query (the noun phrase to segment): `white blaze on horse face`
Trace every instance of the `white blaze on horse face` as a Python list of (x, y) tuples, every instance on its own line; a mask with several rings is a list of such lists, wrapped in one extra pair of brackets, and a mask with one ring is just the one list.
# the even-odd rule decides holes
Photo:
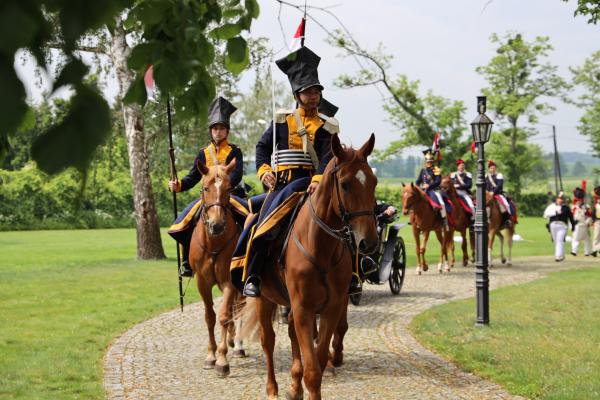
[(363, 170), (361, 169), (355, 174), (355, 178), (360, 182), (363, 187), (365, 186), (367, 177)]

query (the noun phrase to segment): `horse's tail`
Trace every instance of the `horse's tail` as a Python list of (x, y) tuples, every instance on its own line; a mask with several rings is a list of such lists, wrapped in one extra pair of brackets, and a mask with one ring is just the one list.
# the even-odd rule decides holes
[[(259, 341), (259, 333), (260, 323), (257, 304), (257, 298), (253, 298), (247, 297), (241, 307), (239, 307), (235, 310), (233, 319), (237, 322), (241, 322), (241, 330), (236, 335), (236, 339), (243, 340)], [(272, 323), (275, 323), (278, 307), (274, 306), (271, 318)]]
[(259, 337), (259, 320), (257, 304), (257, 299), (247, 297), (242, 307), (237, 309), (234, 315), (234, 321), (241, 321), (241, 331), (236, 335), (239, 340), (246, 340), (257, 341)]

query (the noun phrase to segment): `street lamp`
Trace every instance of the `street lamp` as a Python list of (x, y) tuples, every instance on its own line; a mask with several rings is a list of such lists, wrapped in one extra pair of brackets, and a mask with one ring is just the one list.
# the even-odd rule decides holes
[(486, 108), (486, 96), (477, 96), (477, 109), (478, 115), (471, 124), (473, 139), (477, 146), (478, 151), (476, 193), (476, 201), (475, 222), (474, 226), (475, 234), (475, 253), (477, 314), (476, 325), (479, 326), (489, 325), (489, 287), (488, 264), (488, 226), (486, 208), (486, 197), (484, 160), (484, 144), (489, 141), (493, 123), (485, 114)]

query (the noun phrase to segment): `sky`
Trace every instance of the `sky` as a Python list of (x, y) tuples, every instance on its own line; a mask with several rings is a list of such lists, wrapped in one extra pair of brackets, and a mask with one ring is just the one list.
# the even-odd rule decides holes
[[(548, 36), (554, 49), (548, 60), (559, 67), (559, 75), (570, 77), (569, 66), (578, 66), (594, 52), (600, 50), (600, 26), (588, 25), (585, 18), (572, 16), (576, 3), (557, 0), (431, 0), (424, 1), (406, 0), (308, 0), (308, 4), (318, 7), (326, 7), (340, 19), (363, 49), (374, 49), (382, 42), (387, 53), (394, 55), (390, 75), (405, 74), (412, 80), (420, 80), (422, 92), (432, 90), (434, 94), (463, 101), (467, 108), (466, 119), (470, 122), (476, 115), (476, 97), (487, 82), (475, 72), (475, 67), (487, 64), (495, 53), (495, 46), (488, 41), (492, 33), (503, 34), (508, 31), (520, 31), (528, 42), (538, 36)], [(319, 71), (321, 83), (325, 86), (324, 97), (340, 107), (338, 114), (343, 138), (357, 146), (363, 143), (371, 132), (375, 132), (377, 139), (376, 147), (381, 149), (399, 137), (398, 129), (388, 122), (381, 95), (375, 87), (340, 89), (333, 86), (334, 79), (342, 72), (351, 74), (359, 69), (355, 60), (339, 58), (342, 53), (325, 42), (326, 33), (310, 19), (307, 23), (305, 44), (322, 57)], [(252, 36), (267, 36), (274, 51), (280, 50), (277, 58), (287, 53), (286, 45), (292, 37), (301, 17), (301, 12), (283, 5), (280, 14), (277, 0), (260, 0), (261, 14), (252, 27)], [(579, 135), (576, 128), (582, 112), (576, 108), (557, 101), (551, 101), (556, 107), (556, 111), (540, 118), (541, 122), (556, 125), (559, 150), (588, 152), (588, 138)], [(541, 124), (538, 128), (540, 134), (532, 138), (532, 142), (539, 144), (547, 151), (552, 149), (551, 126)], [(336, 29), (340, 25), (333, 17), (316, 10), (308, 12), (329, 29)], [(286, 83), (286, 77), (281, 72), (279, 79)], [(278, 14), (281, 19), (284, 35), (279, 25)], [(288, 0), (297, 4), (304, 4), (299, 0)], [(467, 125), (464, 134), (470, 134)]]
[[(529, 42), (537, 36), (548, 36), (554, 49), (548, 60), (559, 67), (559, 74), (566, 78), (570, 77), (569, 66), (578, 66), (594, 52), (600, 50), (600, 26), (587, 25), (585, 17), (573, 17), (575, 5), (573, 0), (568, 3), (558, 0), (368, 0), (307, 0), (309, 5), (329, 8), (351, 32), (355, 40), (365, 49), (373, 50), (381, 43), (393, 58), (389, 75), (404, 74), (411, 80), (420, 80), (422, 93), (427, 90), (450, 99), (462, 100), (467, 107), (466, 120), (471, 121), (476, 115), (476, 97), (487, 84), (474, 68), (487, 64), (495, 53), (495, 46), (488, 41), (491, 34), (518, 30)], [(381, 149), (400, 137), (398, 129), (391, 124), (383, 108), (382, 93), (387, 96), (384, 90), (379, 91), (374, 86), (342, 90), (333, 86), (333, 81), (341, 73), (353, 74), (359, 69), (355, 59), (339, 57), (343, 53), (326, 42), (326, 33), (310, 19), (307, 23), (305, 44), (323, 58), (318, 71), (324, 88), (323, 96), (341, 108), (336, 117), (340, 121), (342, 141), (359, 147), (373, 131), (376, 135), (376, 148)], [(259, 18), (252, 23), (251, 35), (267, 37), (278, 58), (284, 56), (301, 17), (300, 11), (284, 5), (280, 8), (277, 0), (259, 0), (261, 10)], [(539, 134), (530, 140), (550, 152), (552, 148), (551, 125), (556, 125), (559, 151), (589, 152), (588, 139), (578, 134), (576, 127), (582, 112), (574, 106), (551, 100), (557, 110), (539, 119), (547, 125), (538, 125)], [(29, 96), (39, 100), (40, 92), (33, 83), (35, 78), (32, 64), (16, 62), (19, 75), (25, 80)], [(340, 28), (339, 22), (331, 16), (317, 10), (308, 10), (310, 14), (329, 30)], [(248, 90), (253, 80), (252, 73), (246, 73), (240, 80), (241, 90)], [(116, 83), (111, 81), (106, 90), (107, 97), (115, 97)], [(280, 72), (275, 78), (288, 85), (287, 78)], [(415, 154), (420, 149), (407, 149), (404, 154)], [(287, 0), (297, 4), (304, 4), (302, 0)], [(465, 135), (469, 134), (469, 127), (465, 125)]]

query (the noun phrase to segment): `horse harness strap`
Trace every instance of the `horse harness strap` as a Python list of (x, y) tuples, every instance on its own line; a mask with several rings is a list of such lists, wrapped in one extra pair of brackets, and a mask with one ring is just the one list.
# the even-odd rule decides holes
[(362, 216), (372, 216), (375, 220), (375, 214), (374, 210), (367, 210), (352, 212), (348, 212), (344, 206), (342, 202), (339, 187), (339, 182), (337, 177), (337, 173), (340, 168), (335, 161), (334, 167), (331, 173), (334, 179), (334, 183), (338, 199), (338, 204), (340, 215), (346, 226), (350, 227), (349, 222), (351, 219)]

